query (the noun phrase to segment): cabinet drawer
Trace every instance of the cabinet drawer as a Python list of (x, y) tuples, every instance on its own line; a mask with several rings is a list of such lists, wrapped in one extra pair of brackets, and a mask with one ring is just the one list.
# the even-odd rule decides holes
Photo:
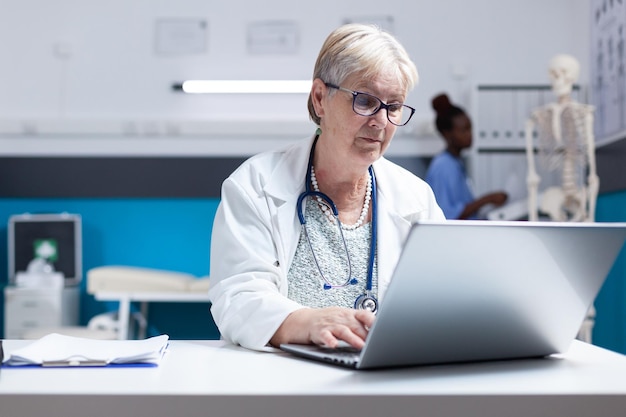
[(6, 301), (5, 305), (7, 314), (11, 314), (17, 316), (23, 315), (27, 316), (36, 315), (54, 315), (59, 313), (60, 307), (58, 300), (52, 300), (46, 297), (33, 297), (29, 298), (23, 297), (17, 297), (13, 298), (9, 297)]
[(45, 317), (38, 317), (28, 318), (24, 317), (18, 318), (11, 320), (8, 329), (19, 329), (20, 331), (27, 330), (40, 327), (54, 327), (59, 325), (59, 321), (53, 317)]

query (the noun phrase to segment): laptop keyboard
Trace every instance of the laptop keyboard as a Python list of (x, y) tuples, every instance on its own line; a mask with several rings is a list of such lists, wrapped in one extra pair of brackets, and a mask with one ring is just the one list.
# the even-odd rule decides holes
[(341, 347), (331, 348), (320, 347), (320, 349), (325, 355), (325, 359), (333, 362), (347, 364), (352, 364), (357, 363), (360, 357), (360, 350), (351, 346), (339, 346)]

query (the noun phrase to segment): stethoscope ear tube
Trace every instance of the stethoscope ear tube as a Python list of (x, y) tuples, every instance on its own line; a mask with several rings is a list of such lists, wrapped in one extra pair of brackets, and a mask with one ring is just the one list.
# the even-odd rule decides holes
[(337, 220), (338, 216), (338, 211), (333, 201), (326, 194), (316, 191), (309, 191), (307, 190), (299, 196), (297, 203), (297, 213), (301, 225), (307, 224), (304, 215), (304, 209), (302, 209), (302, 205), (304, 200), (308, 197), (318, 197), (322, 199), (327, 206), (331, 209), (333, 215)]

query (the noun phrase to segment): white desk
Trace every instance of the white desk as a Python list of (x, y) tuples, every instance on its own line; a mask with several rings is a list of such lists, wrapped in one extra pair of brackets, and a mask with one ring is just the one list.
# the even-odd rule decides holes
[[(626, 357), (576, 340), (566, 355), (542, 359), (369, 371), (355, 371), (311, 362), (281, 353), (252, 352), (217, 341), (172, 341), (169, 352), (158, 368), (36, 368), (22, 369), (4, 368), (0, 370), (0, 417), (77, 416), (104, 417), (119, 416), (148, 417), (171, 416), (244, 416), (267, 417), (294, 416), (298, 417), (353, 416), (363, 417), (428, 416), (507, 416), (567, 416), (624, 416), (626, 412)], [(28, 341), (5, 341), (5, 350), (15, 349)]]
[[(148, 303), (153, 302), (210, 302), (207, 292), (142, 292), (117, 292), (99, 291), (94, 293), (94, 299), (101, 301), (115, 301), (119, 302), (118, 318), (118, 339), (123, 340), (128, 339), (129, 334), (130, 308), (131, 302), (141, 302), (141, 314), (146, 321), (148, 314)], [(145, 338), (145, 324), (142, 328), (140, 325), (139, 338)]]

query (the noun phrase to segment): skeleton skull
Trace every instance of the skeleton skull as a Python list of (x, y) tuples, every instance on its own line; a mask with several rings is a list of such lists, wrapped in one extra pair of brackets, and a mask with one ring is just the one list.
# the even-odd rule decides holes
[(559, 99), (570, 94), (574, 83), (578, 80), (580, 68), (578, 60), (571, 55), (563, 54), (559, 54), (552, 58), (549, 64), (549, 74), (552, 85), (552, 90)]

